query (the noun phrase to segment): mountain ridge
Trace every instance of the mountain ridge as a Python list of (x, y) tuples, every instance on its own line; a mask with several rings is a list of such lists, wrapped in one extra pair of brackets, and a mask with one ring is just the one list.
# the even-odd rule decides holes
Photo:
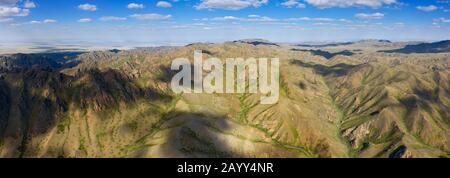
[(403, 53), (407, 54), (416, 53), (446, 53), (450, 52), (450, 40), (444, 40), (446, 41), (442, 41), (430, 43), (423, 43), (412, 45), (408, 45), (403, 48), (394, 50), (381, 51), (379, 52), (394, 53)]

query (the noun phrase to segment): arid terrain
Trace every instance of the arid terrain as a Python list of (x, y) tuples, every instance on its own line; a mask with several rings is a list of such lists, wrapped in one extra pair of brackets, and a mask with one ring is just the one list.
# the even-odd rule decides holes
[[(436, 43), (402, 42), (392, 42), (385, 40), (367, 40), (348, 43), (322, 44), (281, 44), (260, 40), (241, 40), (216, 44), (198, 43), (180, 47), (139, 48), (128, 50), (88, 51), (24, 54), (7, 54), (0, 56), (0, 157), (147, 157), (151, 158), (168, 157), (220, 158), (237, 157), (280, 158), (293, 157), (334, 157), (395, 158), (450, 157), (450, 42), (446, 41)], [(279, 58), (281, 64), (280, 101), (273, 105), (260, 105), (258, 94), (173, 94), (169, 84), (175, 72), (170, 70), (171, 60), (181, 57), (193, 58), (194, 50), (202, 50), (205, 58), (214, 57), (222, 59), (240, 57), (254, 57)]]

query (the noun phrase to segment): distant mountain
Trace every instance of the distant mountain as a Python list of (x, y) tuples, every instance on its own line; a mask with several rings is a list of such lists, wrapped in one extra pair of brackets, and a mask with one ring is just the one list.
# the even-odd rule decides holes
[(267, 40), (259, 39), (243, 39), (245, 40), (232, 41), (235, 43), (243, 43), (250, 44), (255, 46), (262, 45), (275, 46), (279, 46), (278, 44), (271, 42)]
[(23, 69), (29, 69), (36, 65), (41, 67), (45, 67), (53, 69), (58, 69), (75, 66), (77, 64), (74, 59), (82, 53), (76, 52), (66, 52), (64, 53), (52, 53), (30, 54), (17, 54), (0, 56), (0, 69), (4, 70)]
[(422, 43), (414, 45), (407, 45), (406, 47), (399, 49), (393, 50), (381, 51), (379, 52), (394, 53), (403, 53), (407, 54), (416, 53), (445, 53), (450, 52), (450, 40), (445, 40), (447, 41), (443, 41), (432, 43)]
[(154, 52), (167, 51), (175, 49), (179, 48), (178, 47), (168, 46), (160, 46), (156, 47), (138, 47), (134, 49), (128, 51), (137, 52)]
[(342, 46), (354, 44), (353, 42), (344, 42), (340, 43), (335, 43), (319, 44), (299, 44), (295, 46), (302, 47), (307, 47), (318, 48), (331, 47)]
[(392, 42), (388, 40), (370, 39), (366, 39), (368, 40), (363, 40), (352, 42), (343, 42), (327, 43), (309, 44), (308, 43), (302, 44), (298, 44), (294, 46), (300, 47), (317, 48), (336, 47), (340, 46), (359, 45), (365, 45), (382, 46), (392, 44)]
[(350, 56), (354, 55), (354, 53), (348, 50), (346, 50), (334, 53), (326, 51), (320, 50), (308, 50), (296, 49), (292, 49), (293, 51), (297, 51), (310, 52), (314, 55), (316, 55), (324, 57), (327, 59), (330, 59), (336, 56), (341, 55), (346, 56)]
[(373, 44), (378, 43), (393, 43), (389, 40), (375, 39), (369, 39), (365, 40), (361, 40), (356, 42), (357, 43), (375, 43)]

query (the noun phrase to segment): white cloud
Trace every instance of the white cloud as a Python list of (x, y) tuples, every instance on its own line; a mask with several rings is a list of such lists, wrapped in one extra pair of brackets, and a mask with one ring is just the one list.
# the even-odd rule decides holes
[[(15, 17), (13, 16), (19, 17), (28, 16), (30, 13), (30, 8), (35, 8), (36, 6), (34, 3), (28, 0), (25, 1), (25, 2), (22, 0), (0, 0), (0, 19), (3, 17)], [(20, 4), (18, 3), (23, 2), (24, 2), (23, 7), (19, 6)], [(4, 19), (9, 19), (7, 18), (3, 18)]]
[(23, 23), (19, 23), (11, 24), (11, 26), (16, 26), (29, 25), (44, 24), (50, 24), (57, 23), (57, 21), (53, 19), (46, 19), (41, 21), (39, 20), (35, 20)]
[(298, 2), (298, 0), (288, 0), (283, 3), (280, 4), (283, 6), (289, 8), (304, 8), (307, 6), (303, 3)]
[(0, 0), (0, 6), (10, 6), (8, 7), (12, 6), (16, 6), (16, 4), (20, 1), (18, 0)]
[(308, 17), (289, 18), (283, 19), (278, 19), (266, 16), (264, 16), (252, 14), (253, 15), (249, 15), (246, 17), (227, 16), (223, 16), (210, 18), (197, 19), (197, 20), (206, 21), (220, 21), (241, 22), (263, 22), (268, 23), (266, 22), (277, 23), (290, 23), (300, 21), (323, 22), (324, 23), (336, 22), (340, 22), (351, 23), (351, 21), (346, 19), (339, 19), (339, 20), (331, 18), (319, 17), (314, 18)]
[(419, 10), (427, 12), (434, 11), (438, 9), (438, 7), (433, 5), (428, 5), (430, 6), (417, 6), (416, 8)]
[(375, 8), (380, 7), (384, 5), (389, 5), (397, 3), (397, 0), (305, 0), (306, 3), (310, 4), (319, 8), (324, 8), (339, 7), (343, 8), (344, 7), (350, 7), (354, 6), (359, 7), (370, 7)]
[(444, 18), (442, 17), (440, 18), (432, 20), (436, 23), (450, 23), (450, 19)]
[(149, 13), (151, 14), (135, 14), (130, 16), (130, 17), (140, 20), (167, 20), (171, 18), (173, 16), (169, 15), (164, 15), (153, 13)]
[(108, 16), (103, 16), (102, 18), (101, 16), (99, 20), (102, 21), (123, 21), (128, 19), (124, 17)]
[(308, 21), (312, 20), (312, 18), (306, 17), (301, 17), (297, 18), (289, 18), (285, 20), (287, 21)]
[(276, 21), (278, 20), (270, 17), (263, 16), (259, 16), (261, 17), (251, 17), (244, 19), (243, 20), (243, 21), (254, 22), (271, 22)]
[(344, 18), (338, 20), (339, 22), (352, 23), (352, 21), (347, 19), (342, 19)]
[(243, 9), (249, 7), (254, 7), (256, 8), (268, 3), (268, 0), (202, 0), (200, 4), (199, 4), (194, 7), (198, 10), (205, 9), (217, 9), (234, 10), (238, 10)]
[(18, 16), (28, 16), (30, 12), (30, 10), (29, 9), (25, 9), (17, 7), (0, 6), (0, 17)]
[(87, 11), (95, 11), (97, 10), (97, 6), (96, 5), (88, 4), (82, 4), (78, 6), (79, 9)]
[(334, 21), (334, 19), (328, 18), (314, 18), (311, 20), (318, 21), (329, 21), (327, 22), (331, 21)]
[(130, 9), (142, 9), (146, 7), (142, 4), (132, 3), (131, 3), (127, 5), (127, 8)]
[(220, 17), (208, 18), (200, 19), (203, 21), (234, 21), (251, 22), (272, 22), (277, 21), (279, 20), (270, 17), (257, 15), (248, 15), (247, 18), (238, 17), (232, 16), (224, 16)]
[(208, 20), (219, 21), (231, 21), (236, 20), (240, 20), (242, 19), (234, 16), (224, 16), (222, 17), (215, 17)]
[(369, 20), (380, 19), (384, 18), (385, 15), (381, 13), (374, 13), (370, 14), (366, 13), (357, 13), (359, 14), (355, 14), (355, 17), (359, 19), (365, 20)]
[(173, 25), (175, 26), (170, 26), (171, 29), (187, 29), (192, 27), (188, 25)]
[(13, 21), (15, 19), (11, 18), (3, 18), (5, 19), (0, 18), (0, 23), (9, 22)]
[(335, 26), (338, 24), (331, 23), (317, 22), (319, 23), (314, 23), (311, 25), (320, 26)]
[(27, 8), (36, 8), (36, 4), (34, 2), (30, 1), (28, 1), (28, 0), (24, 2), (24, 7)]
[(81, 18), (83, 19), (79, 19), (78, 22), (83, 23), (87, 23), (92, 22), (92, 19), (88, 18)]
[(45, 19), (43, 22), (44, 24), (57, 23), (57, 21), (53, 19)]
[(335, 21), (335, 19), (329, 18), (321, 18), (323, 17), (316, 18), (304, 17), (301, 17), (297, 18), (289, 18), (284, 21), (315, 21), (330, 22)]
[(161, 1), (157, 2), (156, 6), (158, 7), (167, 8), (171, 8), (172, 6), (172, 4), (168, 2), (164, 1)]
[(36, 20), (28, 22), (28, 24), (41, 24), (43, 22), (41, 21), (37, 21)]

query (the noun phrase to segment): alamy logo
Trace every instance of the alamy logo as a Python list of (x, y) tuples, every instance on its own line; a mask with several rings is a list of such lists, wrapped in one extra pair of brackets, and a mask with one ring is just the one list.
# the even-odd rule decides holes
[(204, 60), (202, 51), (196, 50), (194, 53), (194, 59), (193, 64), (186, 58), (180, 58), (176, 59), (172, 62), (171, 69), (180, 71), (172, 78), (171, 87), (174, 93), (206, 93), (210, 94), (214, 93), (241, 94), (246, 93), (261, 94), (260, 103), (263, 104), (276, 104), (279, 99), (279, 89), (280, 85), (279, 80), (280, 76), (279, 67), (279, 58), (274, 58), (270, 59), (264, 58), (250, 58), (246, 59), (242, 58), (229, 58), (225, 60), (225, 63), (221, 60), (217, 58), (211, 58)]

